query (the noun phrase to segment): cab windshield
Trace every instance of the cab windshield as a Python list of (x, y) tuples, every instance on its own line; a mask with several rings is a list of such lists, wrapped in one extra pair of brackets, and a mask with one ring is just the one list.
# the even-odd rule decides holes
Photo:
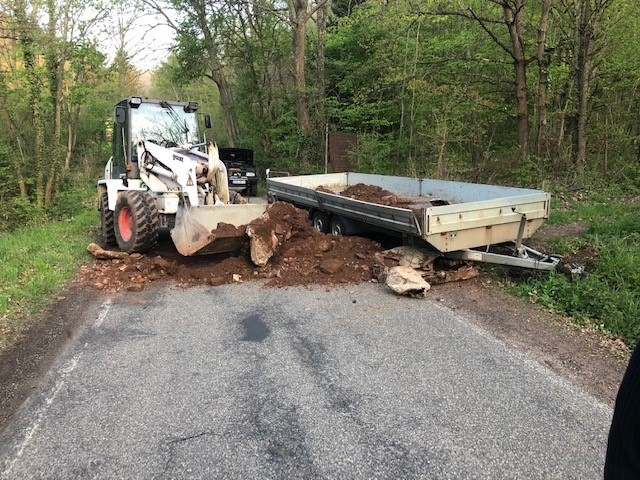
[(166, 147), (173, 147), (184, 144), (198, 142), (198, 129), (197, 116), (195, 112), (188, 113), (180, 106), (173, 106), (166, 102), (161, 102), (157, 104), (143, 102), (138, 108), (131, 110), (131, 131), (134, 144), (139, 140), (148, 140)]

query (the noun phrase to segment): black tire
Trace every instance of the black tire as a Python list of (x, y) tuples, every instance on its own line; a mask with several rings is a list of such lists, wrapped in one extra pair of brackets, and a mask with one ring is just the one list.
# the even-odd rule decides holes
[(115, 245), (116, 243), (114, 220), (114, 211), (109, 210), (108, 205), (108, 194), (104, 192), (100, 195), (99, 206), (101, 221), (100, 241), (105, 245)]
[(257, 197), (258, 195), (258, 186), (257, 181), (256, 183), (250, 184), (249, 191), (249, 195), (253, 197)]
[(312, 213), (311, 220), (311, 224), (318, 232), (323, 233), (328, 233), (330, 230), (330, 225), (329, 216), (325, 213), (320, 211), (316, 211)]
[(339, 216), (335, 215), (331, 217), (330, 228), (329, 232), (335, 236), (347, 235), (347, 227), (345, 221)]
[(128, 253), (139, 252), (146, 252), (157, 244), (159, 225), (159, 218), (156, 203), (153, 197), (148, 192), (129, 190), (120, 193), (115, 206), (115, 235), (118, 246), (123, 251)]

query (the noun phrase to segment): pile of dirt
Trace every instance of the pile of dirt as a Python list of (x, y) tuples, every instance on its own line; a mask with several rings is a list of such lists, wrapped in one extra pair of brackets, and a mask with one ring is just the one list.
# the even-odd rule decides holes
[(265, 266), (256, 266), (251, 260), (249, 238), (236, 255), (223, 254), (194, 257), (182, 257), (169, 240), (161, 241), (158, 246), (146, 254), (132, 254), (122, 259), (97, 260), (81, 268), (76, 281), (83, 286), (92, 286), (98, 289), (141, 291), (147, 283), (171, 279), (179, 284), (188, 285), (204, 284), (218, 285), (255, 279), (267, 279), (269, 286), (303, 285), (308, 284), (331, 285), (372, 281), (377, 260), (375, 254), (382, 251), (381, 244), (368, 239), (356, 237), (336, 237), (319, 233), (308, 224), (307, 212), (285, 202), (277, 202), (268, 208), (267, 215), (251, 222), (255, 234), (268, 241), (273, 248), (272, 256)]
[(170, 240), (161, 241), (158, 246), (146, 254), (135, 253), (130, 255), (101, 249), (94, 243), (87, 248), (98, 259), (80, 268), (76, 282), (82, 286), (91, 286), (98, 289), (141, 291), (146, 284), (170, 279), (181, 285), (219, 285), (256, 279), (267, 280), (266, 286), (321, 285), (334, 285), (375, 281), (384, 282), (386, 269), (400, 265), (420, 269), (425, 280), (432, 284), (445, 283), (472, 278), (478, 274), (476, 269), (460, 263), (423, 257), (424, 253), (394, 249), (385, 251), (380, 243), (366, 238), (328, 235), (320, 233), (309, 224), (307, 212), (284, 202), (276, 202), (268, 208), (266, 214), (241, 229), (226, 224), (220, 227), (226, 232), (250, 232), (240, 250), (234, 254), (225, 254), (184, 257), (178, 253)]
[[(378, 186), (368, 185), (360, 183), (348, 187), (337, 194), (350, 198), (380, 205), (390, 206), (404, 208), (412, 204), (412, 201), (399, 197), (395, 194)], [(319, 186), (316, 190), (328, 193), (336, 193), (323, 186)]]

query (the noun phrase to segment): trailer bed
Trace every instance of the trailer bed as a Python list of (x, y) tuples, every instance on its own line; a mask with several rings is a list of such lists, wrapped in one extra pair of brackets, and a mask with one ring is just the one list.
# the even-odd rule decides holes
[[(422, 239), (437, 250), (443, 253), (487, 246), (529, 238), (542, 225), (549, 215), (550, 194), (539, 190), (438, 180), (366, 174), (349, 172), (341, 173), (273, 178), (267, 179), (267, 189), (271, 198), (290, 202), (311, 210), (318, 210), (360, 222), (372, 229), (378, 228)], [(343, 189), (360, 183), (377, 186), (411, 203), (402, 207), (388, 206), (346, 197), (339, 194)]]

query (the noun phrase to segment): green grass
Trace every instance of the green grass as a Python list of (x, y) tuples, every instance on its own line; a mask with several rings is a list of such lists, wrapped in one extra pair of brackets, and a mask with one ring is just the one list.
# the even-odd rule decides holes
[(0, 349), (4, 348), (21, 332), (29, 318), (43, 309), (50, 301), (74, 275), (78, 265), (88, 261), (89, 255), (86, 251), (87, 244), (94, 240), (95, 229), (99, 221), (98, 214), (91, 201), (83, 209), (71, 218), (52, 222), (39, 226), (27, 227), (8, 233), (0, 233)]
[(554, 202), (552, 202), (552, 213), (547, 223), (550, 225), (562, 225), (574, 222), (585, 221), (594, 221), (626, 214), (625, 213), (627, 206), (621, 203), (612, 202), (604, 203), (575, 203), (565, 210), (557, 210), (554, 208)]
[(534, 277), (512, 287), (517, 294), (526, 296), (554, 310), (571, 315), (577, 325), (595, 327), (603, 332), (622, 338), (631, 348), (640, 341), (640, 204), (637, 199), (619, 198), (601, 202), (586, 201), (573, 203), (564, 211), (553, 213), (549, 223), (559, 225), (585, 220), (589, 225), (585, 234), (579, 237), (562, 237), (550, 243), (555, 253), (568, 255), (586, 251), (593, 252), (589, 271), (585, 276), (572, 279), (556, 273)]

